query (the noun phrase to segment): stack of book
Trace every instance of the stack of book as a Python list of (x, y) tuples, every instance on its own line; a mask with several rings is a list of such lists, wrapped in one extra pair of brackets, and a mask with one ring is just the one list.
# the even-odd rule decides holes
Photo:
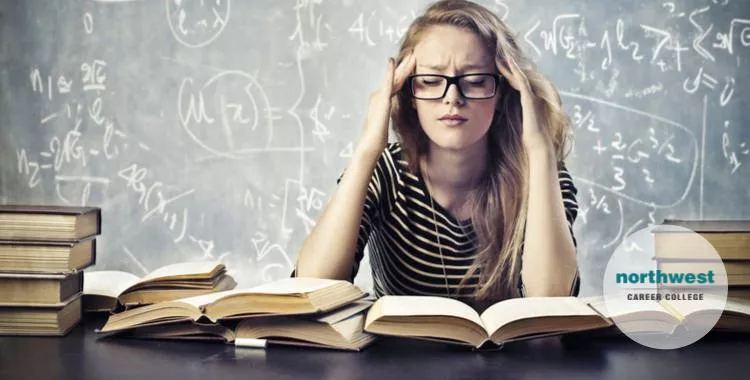
[[(655, 240), (655, 257), (658, 267), (662, 272), (691, 273), (706, 273), (717, 264), (723, 265), (726, 275), (712, 275), (713, 284), (727, 287), (727, 298), (730, 303), (750, 304), (750, 220), (689, 220), (667, 219), (661, 225), (668, 226), (679, 226), (678, 230), (666, 228), (656, 229)], [(750, 331), (747, 321), (739, 321), (743, 325), (736, 325), (737, 319), (726, 313), (717, 324), (717, 330), (739, 330)], [(704, 283), (691, 286), (690, 290), (701, 290), (712, 292), (711, 284)], [(688, 229), (696, 234), (685, 233)]]
[(1, 205), (0, 210), (0, 335), (64, 335), (81, 320), (81, 295), (83, 288), (83, 269), (94, 264), (96, 259), (96, 246), (95, 237), (101, 233), (101, 212), (99, 208), (88, 207), (15, 205)]
[(164, 301), (123, 311), (110, 315), (106, 323), (98, 332), (108, 336), (113, 335), (153, 339), (214, 340), (238, 346), (264, 347), (268, 344), (283, 344), (359, 351), (373, 342), (374, 336), (363, 331), (364, 316), (371, 303), (364, 299), (367, 295), (354, 285), (346, 281), (311, 278), (289, 278), (246, 289), (228, 290), (170, 301)]

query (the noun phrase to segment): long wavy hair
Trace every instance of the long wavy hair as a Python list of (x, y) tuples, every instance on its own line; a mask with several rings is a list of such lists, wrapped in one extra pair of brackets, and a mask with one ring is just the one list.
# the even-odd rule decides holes
[[(518, 288), (528, 203), (528, 161), (522, 142), (522, 111), (519, 93), (504, 81), (488, 133), (488, 152), (487, 173), (468, 197), (472, 212), (472, 222), (476, 235), (476, 259), (460, 285), (465, 286), (470, 277), (479, 274), (479, 282), (473, 298), (479, 305), (520, 296)], [(448, 25), (471, 31), (480, 37), (489, 52), (494, 55), (496, 65), (510, 66), (506, 63), (511, 57), (528, 77), (532, 93), (539, 99), (536, 111), (540, 125), (551, 139), (559, 168), (568, 153), (571, 135), (570, 121), (563, 111), (559, 94), (548, 78), (535, 68), (532, 61), (521, 51), (509, 27), (494, 13), (481, 5), (465, 0), (443, 0), (430, 5), (423, 15), (414, 20), (404, 35), (396, 61), (399, 64), (433, 26)], [(418, 174), (420, 158), (428, 154), (429, 140), (421, 126), (408, 89), (405, 85), (394, 99), (391, 113), (394, 129), (406, 155), (410, 171)]]

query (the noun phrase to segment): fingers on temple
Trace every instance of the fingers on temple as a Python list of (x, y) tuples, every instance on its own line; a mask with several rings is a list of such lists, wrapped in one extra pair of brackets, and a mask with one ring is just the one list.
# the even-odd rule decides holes
[(394, 77), (393, 88), (394, 92), (401, 88), (401, 87), (406, 80), (409, 75), (414, 71), (416, 61), (413, 53), (408, 53), (401, 62), (398, 67), (395, 71)]
[(520, 91), (521, 87), (521, 79), (519, 73), (520, 70), (516, 67), (514, 62), (509, 57), (509, 60), (497, 60), (496, 64), (500, 73), (508, 82), (512, 87), (518, 91)]
[(392, 87), (394, 79), (394, 66), (395, 66), (393, 58), (389, 58), (387, 64), (386, 74), (381, 88), (383, 91), (387, 91)]

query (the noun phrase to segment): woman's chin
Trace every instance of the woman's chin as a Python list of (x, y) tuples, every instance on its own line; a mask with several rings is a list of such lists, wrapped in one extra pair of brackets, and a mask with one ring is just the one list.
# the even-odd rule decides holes
[(434, 145), (440, 148), (446, 150), (459, 151), (473, 148), (481, 139), (482, 141), (482, 136), (476, 137), (477, 136), (457, 135), (452, 136), (441, 136), (440, 138), (432, 139)]

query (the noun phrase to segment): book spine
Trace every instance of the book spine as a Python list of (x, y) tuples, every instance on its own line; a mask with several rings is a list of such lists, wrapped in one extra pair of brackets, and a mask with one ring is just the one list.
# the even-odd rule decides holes
[(101, 209), (96, 207), (95, 212), (97, 222), (96, 235), (100, 235), (101, 233), (101, 226), (102, 222), (101, 213)]

